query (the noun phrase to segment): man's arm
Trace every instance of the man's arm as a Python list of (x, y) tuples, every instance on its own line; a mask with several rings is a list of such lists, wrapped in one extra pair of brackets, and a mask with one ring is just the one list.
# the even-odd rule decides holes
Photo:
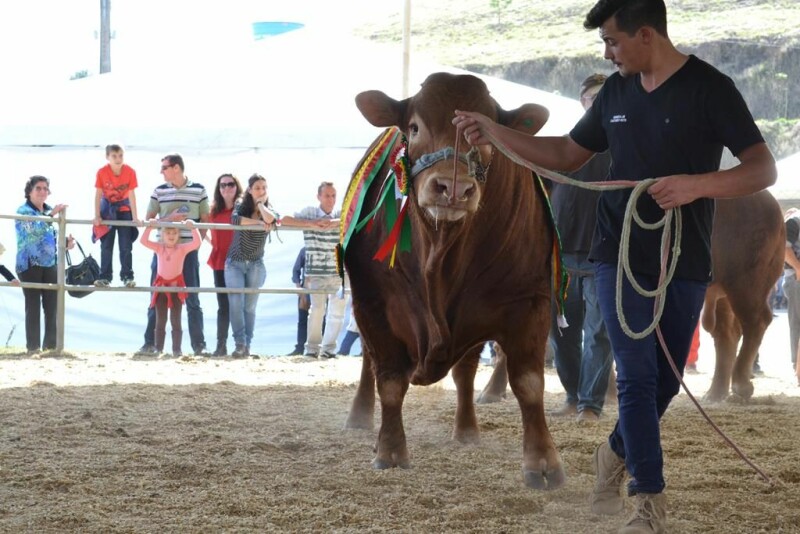
[(296, 218), (288, 215), (281, 218), (281, 226), (301, 228), (308, 229), (313, 228), (312, 220), (306, 219)]
[(675, 175), (662, 178), (647, 190), (662, 209), (668, 209), (687, 204), (699, 198), (731, 198), (750, 195), (774, 184), (777, 177), (777, 171), (774, 158), (764, 142), (755, 144), (739, 152), (738, 157), (741, 163), (731, 169), (696, 175)]
[(138, 221), (138, 210), (136, 198), (135, 191), (131, 190), (128, 196), (132, 217), (132, 219), (134, 222)]
[(100, 214), (101, 209), (102, 189), (100, 188), (96, 188), (96, 193), (94, 203), (94, 216), (93, 225), (100, 225), (101, 221), (101, 212)]
[(518, 155), (534, 164), (547, 169), (563, 171), (575, 171), (589, 160), (594, 153), (580, 146), (568, 136), (556, 137), (535, 137), (523, 132), (500, 125), (480, 113), (472, 112), (456, 111), (456, 116), (452, 121), (463, 134), (466, 140), (472, 145), (496, 144), (500, 142)]

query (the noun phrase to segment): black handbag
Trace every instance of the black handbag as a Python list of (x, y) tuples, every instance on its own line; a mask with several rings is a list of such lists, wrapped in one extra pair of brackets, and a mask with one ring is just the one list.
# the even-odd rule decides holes
[[(66, 251), (66, 258), (68, 266), (66, 270), (66, 283), (70, 285), (88, 286), (92, 286), (99, 276), (100, 268), (95, 259), (90, 255), (86, 256), (82, 248), (79, 243), (75, 241), (84, 259), (79, 263), (73, 266), (69, 251)], [(71, 297), (82, 298), (91, 293), (88, 291), (67, 291)]]

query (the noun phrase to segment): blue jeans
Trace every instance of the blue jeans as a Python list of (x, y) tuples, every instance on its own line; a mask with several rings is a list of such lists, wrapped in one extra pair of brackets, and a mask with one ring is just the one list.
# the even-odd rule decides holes
[(594, 267), (585, 254), (562, 254), (563, 262), (571, 277), (565, 302), (565, 317), (569, 326), (559, 331), (556, 321), (557, 313), (555, 305), (551, 329), (555, 352), (555, 366), (561, 382), (566, 392), (566, 400), (568, 404), (576, 405), (579, 411), (589, 409), (598, 414), (602, 411), (607, 389), (612, 360), (611, 345), (603, 322), (597, 297), (594, 275)]
[[(110, 226), (108, 232), (100, 239), (101, 243), (101, 261), (99, 279), (104, 279), (109, 281), (113, 280), (113, 250), (115, 242), (115, 235), (119, 237), (120, 280), (129, 280), (134, 278), (132, 266), (132, 244), (138, 234), (137, 228), (124, 226)], [(132, 216), (131, 212), (117, 212), (117, 220), (124, 221), (128, 221), (132, 220)]]
[[(257, 303), (259, 297), (259, 293), (229, 293), (229, 309), (231, 326), (236, 345), (250, 346), (253, 338)], [(227, 259), (225, 265), (225, 283), (227, 288), (260, 288), (266, 280), (266, 269), (262, 260), (246, 261), (238, 261)]]
[[(643, 493), (660, 493), (665, 486), (663, 475), (663, 459), (660, 437), (659, 421), (674, 396), (679, 392), (680, 384), (672, 371), (654, 332), (640, 340), (631, 339), (622, 331), (616, 310), (616, 264), (601, 263), (596, 266), (596, 279), (599, 301), (616, 362), (619, 406), (619, 418), (609, 438), (609, 444), (616, 454), (624, 459), (631, 478), (628, 489), (630, 494)], [(666, 290), (664, 311), (659, 324), (668, 350), (682, 375), (708, 283), (698, 281), (673, 279)], [(653, 299), (640, 296), (623, 276), (622, 307), (627, 323), (634, 332), (641, 331), (653, 321)], [(657, 277), (636, 274), (635, 279), (644, 289), (651, 290), (657, 286)]]
[[(188, 293), (185, 304), (187, 312), (190, 340), (193, 351), (200, 352), (205, 348), (203, 329), (203, 314), (200, 306), (198, 293)], [(198, 253), (196, 249), (185, 256), (183, 268), (183, 275), (187, 287), (199, 287), (200, 279)], [(155, 346), (155, 307), (149, 307), (147, 314), (147, 324), (144, 336), (145, 345)], [(154, 284), (157, 274), (157, 257), (154, 253), (151, 265), (151, 276), (150, 285)]]

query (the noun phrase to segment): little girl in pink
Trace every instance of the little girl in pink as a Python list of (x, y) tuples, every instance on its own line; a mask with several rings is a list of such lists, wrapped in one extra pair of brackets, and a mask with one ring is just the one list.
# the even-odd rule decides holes
[[(180, 233), (178, 227), (167, 227), (161, 229), (161, 242), (151, 242), (149, 238), (153, 226), (147, 226), (140, 240), (144, 246), (154, 251), (157, 257), (157, 276), (153, 287), (187, 287), (182, 273), (185, 256), (190, 252), (199, 248), (201, 241), (200, 235), (190, 219), (182, 223), (191, 228), (192, 236), (192, 242), (180, 243)], [(169, 308), (169, 316), (172, 332), (172, 355), (179, 358), (182, 354), (181, 347), (182, 340), (181, 317), (182, 306), (188, 294), (184, 292), (154, 292), (152, 296), (151, 305), (155, 307), (156, 316), (155, 337), (155, 346), (159, 353), (163, 352), (166, 332), (167, 311)]]

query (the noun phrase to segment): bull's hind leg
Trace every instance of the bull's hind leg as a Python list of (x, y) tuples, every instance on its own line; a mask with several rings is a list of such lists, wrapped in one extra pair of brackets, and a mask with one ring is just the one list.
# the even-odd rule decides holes
[(479, 404), (486, 404), (498, 402), (502, 400), (506, 397), (506, 390), (508, 383), (508, 375), (506, 363), (507, 357), (499, 343), (494, 343), (496, 354), (493, 372), (488, 382), (478, 397), (476, 402)]
[(544, 390), (544, 336), (539, 343), (526, 343), (520, 346), (512, 346), (506, 343), (509, 350), (507, 364), (510, 384), (521, 409), (523, 425), (523, 474), (526, 485), (535, 489), (557, 489), (565, 483), (566, 477), (561, 461), (546, 423), (543, 398)]
[(376, 448), (376, 455), (372, 465), (377, 469), (385, 469), (393, 467), (410, 468), (410, 461), (403, 424), (402, 413), (403, 401), (409, 386), (407, 374), (398, 372), (381, 373), (379, 369), (376, 374), (378, 393), (381, 405), (381, 423)]
[(714, 402), (722, 401), (728, 396), (730, 387), (732, 370), (740, 334), (739, 327), (727, 298), (721, 298), (715, 301), (715, 320), (713, 324), (713, 328), (710, 332), (714, 340), (716, 359), (714, 374), (711, 385), (704, 398), (709, 401)]
[(345, 424), (345, 428), (352, 429), (359, 429), (372, 430), (374, 417), (375, 395), (375, 381), (372, 363), (371, 351), (367, 344), (363, 342), (362, 349), (362, 360), (361, 377), (357, 389), (356, 394), (353, 400), (349, 414)]
[(474, 380), (482, 346), (467, 353), (452, 369), (452, 376), (457, 392), (457, 402), (453, 438), (462, 443), (476, 443), (480, 441), (479, 431), (473, 398), (474, 392)]
[[(731, 388), (733, 392), (745, 399), (749, 399), (753, 396), (754, 388), (751, 377), (754, 363), (765, 332), (772, 320), (772, 314), (766, 302), (766, 295), (764, 298), (752, 303), (732, 301), (732, 306), (741, 326), (742, 338), (742, 344), (735, 362), (732, 375)], [(768, 288), (764, 294), (768, 293)]]

